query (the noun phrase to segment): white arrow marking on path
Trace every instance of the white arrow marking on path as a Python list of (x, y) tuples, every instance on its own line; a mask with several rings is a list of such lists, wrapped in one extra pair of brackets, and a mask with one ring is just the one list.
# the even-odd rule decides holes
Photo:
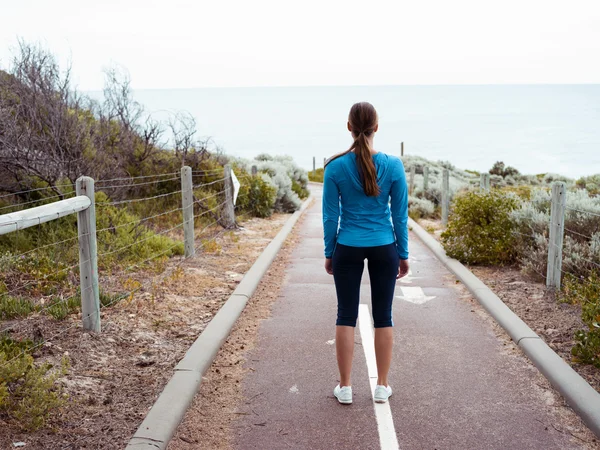
[(414, 277), (412, 276), (412, 272), (409, 268), (409, 270), (408, 274), (400, 279), (400, 282), (406, 284), (412, 284), (412, 280), (420, 279), (422, 277)]
[(419, 304), (423, 304), (437, 297), (434, 296), (426, 296), (423, 291), (421, 287), (404, 287), (404, 286), (400, 288), (402, 292), (403, 296), (396, 296), (396, 297), (412, 303)]

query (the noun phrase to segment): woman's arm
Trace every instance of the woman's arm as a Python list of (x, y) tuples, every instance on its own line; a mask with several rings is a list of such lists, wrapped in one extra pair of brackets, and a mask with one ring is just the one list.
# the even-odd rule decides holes
[(331, 258), (334, 250), (337, 237), (339, 217), (340, 216), (339, 195), (339, 190), (337, 184), (335, 183), (331, 169), (325, 168), (324, 178), (322, 208), (324, 234), (325, 258)]
[(391, 201), (391, 214), (396, 240), (396, 244), (399, 257), (402, 260), (408, 260), (408, 192), (404, 168), (402, 162), (400, 160), (395, 169), (390, 193)]

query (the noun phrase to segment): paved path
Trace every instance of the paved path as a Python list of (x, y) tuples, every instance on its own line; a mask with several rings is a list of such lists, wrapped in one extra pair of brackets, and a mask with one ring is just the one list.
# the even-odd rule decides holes
[[(564, 434), (556, 432), (550, 425), (553, 421), (541, 395), (534, 387), (537, 373), (519, 357), (511, 356), (494, 333), (490, 324), (472, 310), (472, 305), (460, 296), (449, 273), (415, 236), (410, 237), (412, 278), (398, 283), (394, 308), (395, 336), (396, 341), (390, 379), (394, 394), (388, 406), (374, 406), (366, 357), (362, 343), (373, 336), (370, 321), (362, 320), (357, 327), (353, 377), (354, 403), (349, 406), (340, 406), (331, 394), (338, 378), (334, 342), (336, 301), (333, 279), (324, 272), (321, 215), (321, 192), (316, 191), (317, 200), (306, 214), (301, 230), (301, 239), (292, 256), (280, 298), (274, 305), (272, 317), (261, 325), (259, 342), (248, 363), (254, 370), (243, 382), (244, 393), (254, 414), (241, 417), (235, 429), (235, 447), (241, 449), (373, 449), (386, 448), (419, 449), (561, 449), (580, 448)], [(370, 308), (369, 279), (365, 269), (360, 309)]]

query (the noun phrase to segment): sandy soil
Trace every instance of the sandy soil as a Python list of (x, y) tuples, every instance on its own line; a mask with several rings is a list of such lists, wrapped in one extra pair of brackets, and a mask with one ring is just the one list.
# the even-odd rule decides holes
[(211, 449), (230, 449), (232, 439), (231, 430), (235, 425), (235, 421), (239, 415), (250, 415), (255, 414), (247, 405), (251, 399), (244, 399), (241, 389), (241, 382), (251, 368), (251, 363), (247, 364), (247, 356), (256, 344), (260, 322), (271, 316), (271, 306), (278, 297), (285, 275), (286, 263), (295, 245), (298, 241), (297, 232), (301, 227), (301, 218), (258, 287), (235, 326), (226, 343), (219, 352), (212, 366), (205, 375), (196, 398), (178, 429), (169, 446), (168, 450)]
[(501, 268), (489, 267), (470, 267), (471, 271), (477, 276), (501, 298), (505, 304), (533, 329), (544, 341), (596, 389), (600, 392), (600, 371), (592, 366), (572, 363), (571, 350), (575, 343), (574, 337), (575, 331), (587, 328), (581, 319), (581, 306), (557, 302), (553, 293), (546, 290), (545, 285), (530, 280), (516, 269), (508, 267)]
[(37, 361), (58, 362), (65, 354), (69, 357), (71, 365), (68, 376), (61, 380), (70, 397), (67, 406), (53, 417), (48, 427), (33, 433), (21, 432), (17, 424), (0, 420), (0, 448), (13, 448), (12, 442), (24, 442), (26, 449), (107, 449), (124, 448), (171, 375), (173, 368), (228, 297), (262, 251), (290, 216), (285, 214), (278, 214), (268, 219), (252, 219), (243, 223), (243, 229), (221, 234), (216, 238), (217, 245), (187, 261), (173, 259), (166, 264), (166, 270), (160, 274), (149, 272), (132, 275), (132, 283), (139, 279), (153, 279), (152, 283), (134, 295), (109, 308), (102, 310), (102, 334), (83, 333), (80, 326), (81, 318), (74, 315), (60, 322), (43, 315), (32, 316), (20, 322), (14, 333), (15, 337), (41, 336), (48, 341), (35, 354)]

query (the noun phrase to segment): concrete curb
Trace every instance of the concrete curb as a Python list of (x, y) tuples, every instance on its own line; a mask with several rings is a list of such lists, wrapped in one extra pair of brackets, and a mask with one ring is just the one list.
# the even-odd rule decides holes
[(184, 357), (175, 368), (174, 374), (163, 390), (134, 435), (125, 449), (166, 449), (197, 392), (202, 380), (202, 376), (211, 365), (219, 350), (229, 335), (235, 323), (266, 272), (298, 220), (314, 197), (310, 195), (299, 210), (290, 217), (276, 236), (268, 245), (245, 275), (235, 290), (190, 348)]
[(600, 394), (579, 375), (512, 311), (480, 280), (462, 264), (458, 261), (448, 257), (440, 244), (414, 220), (409, 219), (409, 225), (417, 236), (466, 287), (495, 320), (500, 324), (540, 371), (561, 394), (572, 408), (595, 434), (600, 438)]

